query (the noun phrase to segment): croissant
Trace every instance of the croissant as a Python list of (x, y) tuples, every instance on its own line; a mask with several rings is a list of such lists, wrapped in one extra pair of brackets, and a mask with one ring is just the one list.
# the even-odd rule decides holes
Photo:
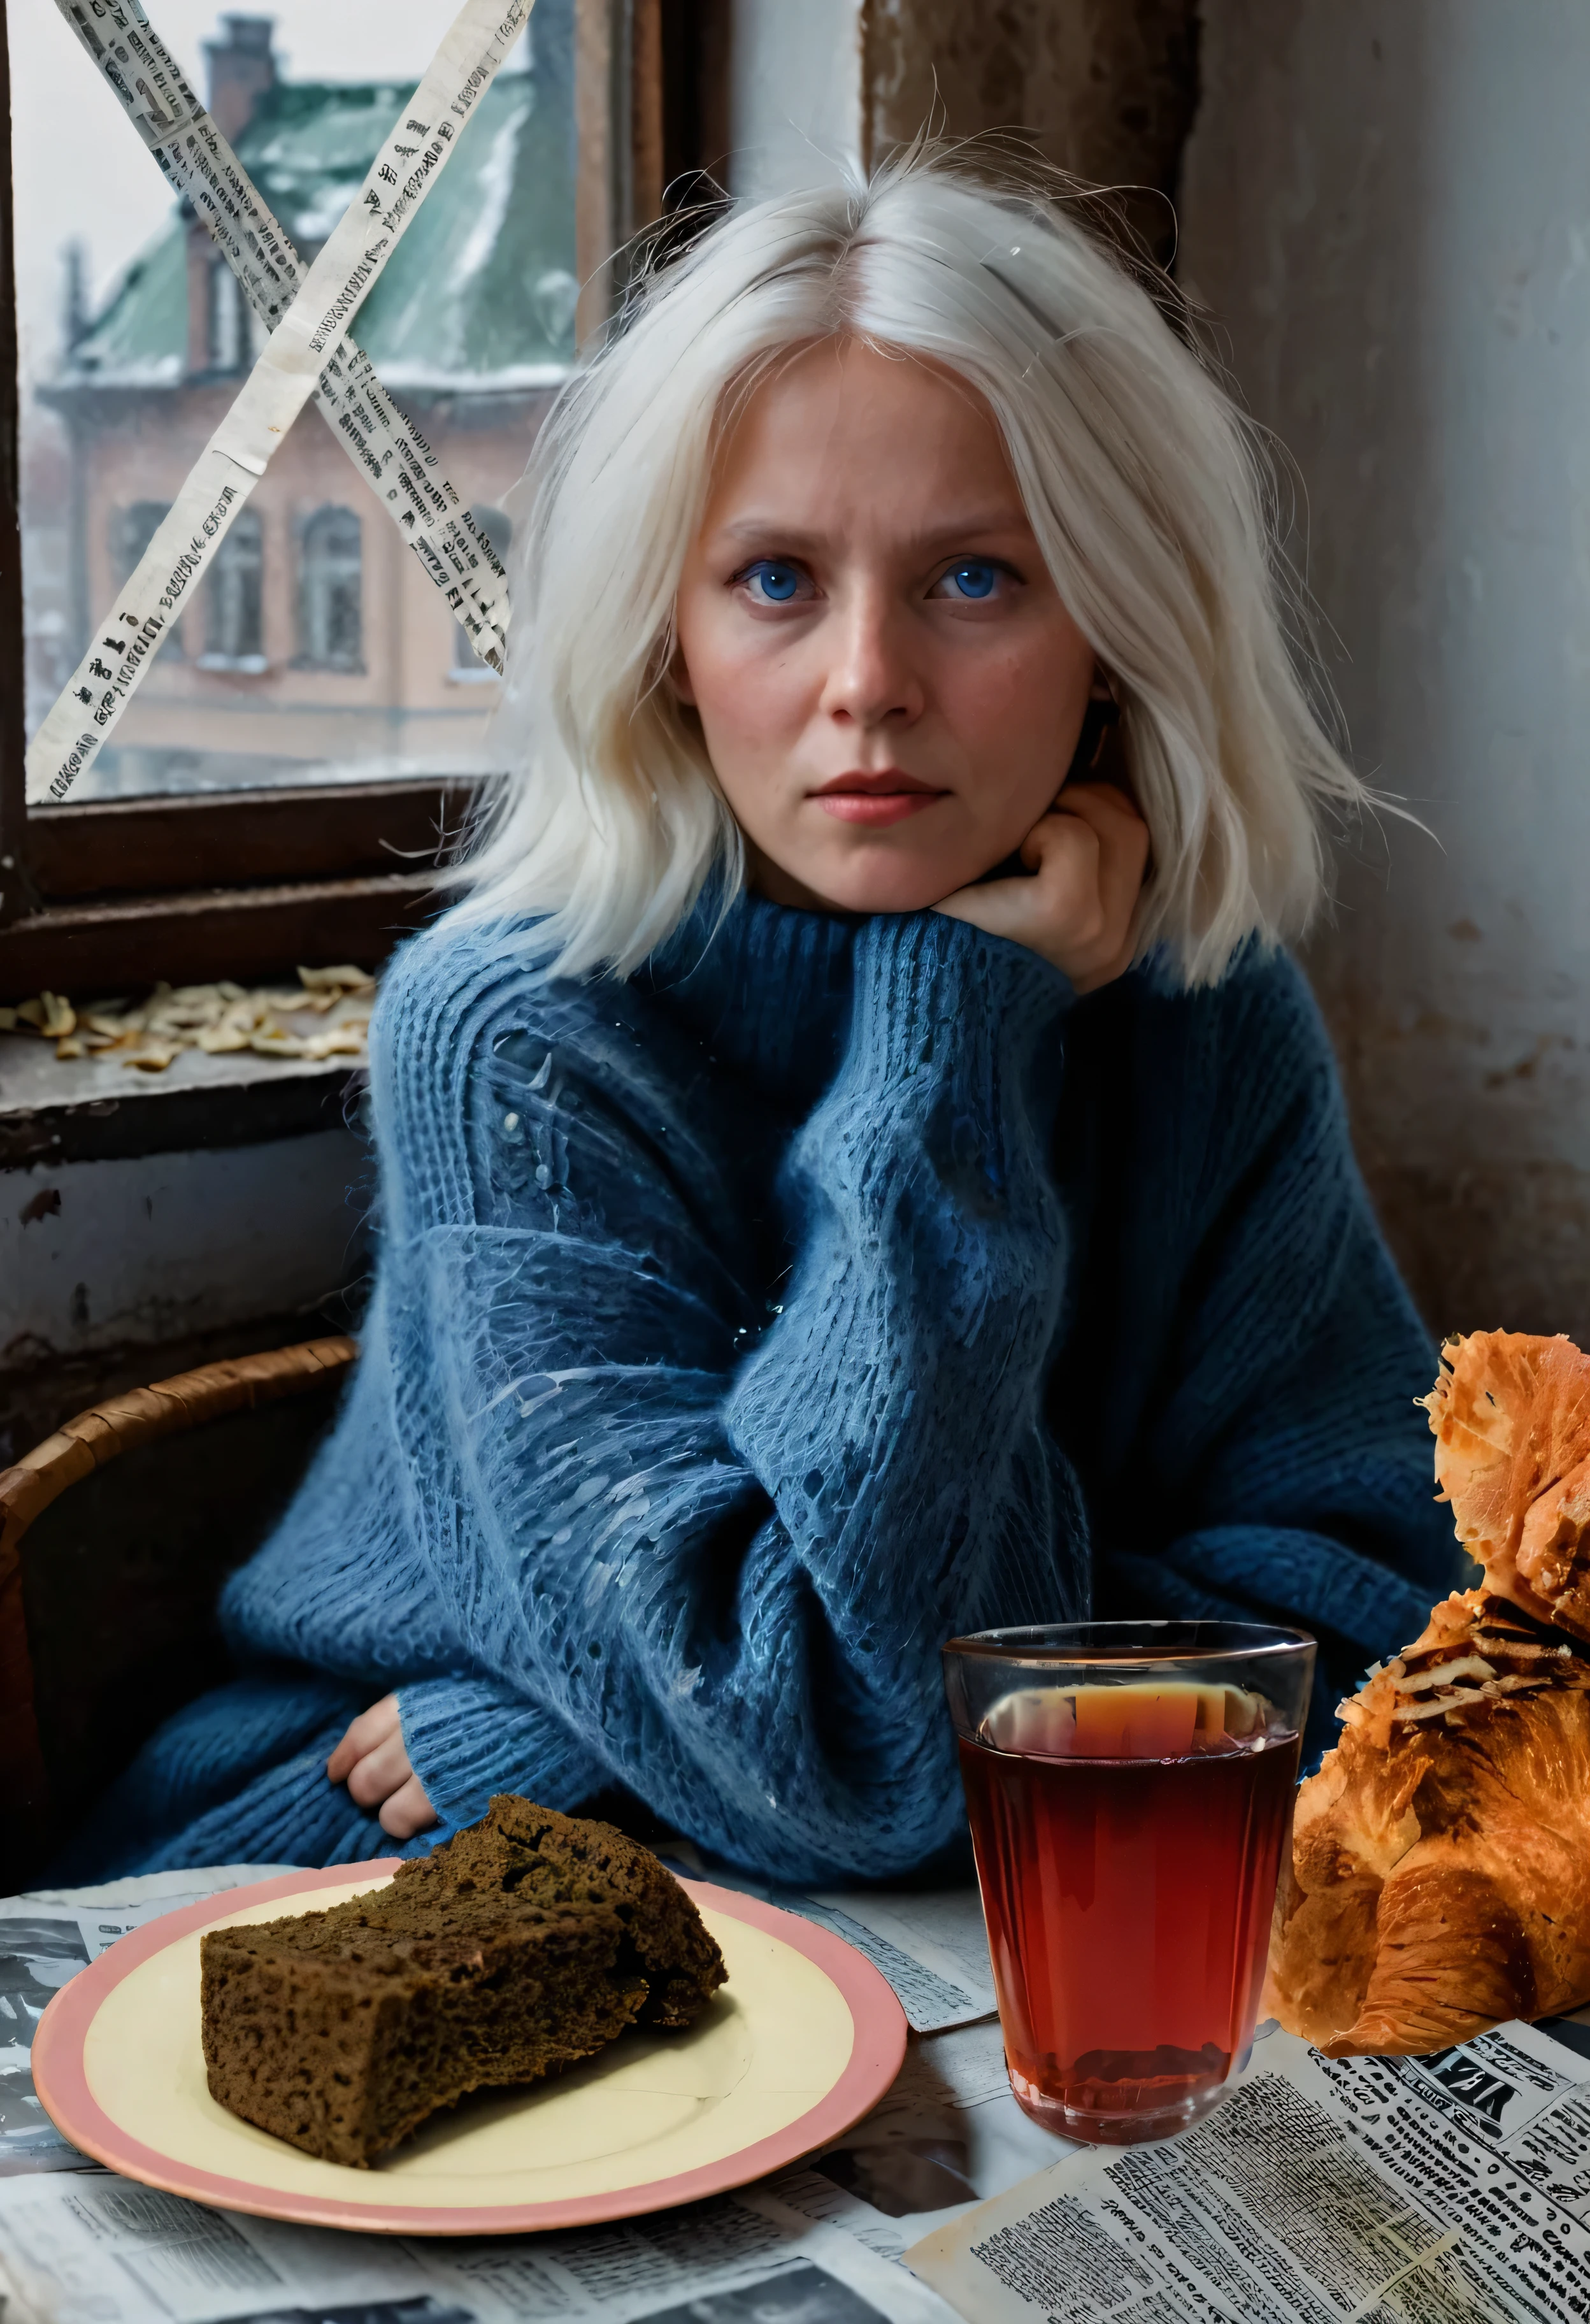
[(1590, 1999), (1590, 1360), (1566, 1340), (1488, 1333), (1451, 1343), (1427, 1406), (1437, 1438), (1436, 1471), (1464, 1543), (1484, 1570), (1485, 1585), (1438, 1604), (1423, 1635), (1341, 1706), (1345, 1736), (1298, 1793), (1291, 1861), (1278, 1892), (1264, 2007), (1332, 2057), (1444, 2050), (1501, 2021), (1564, 2013)]
[(1347, 1733), (1297, 1797), (1291, 1876), (1278, 1897), (1265, 2008), (1329, 2056), (1421, 2052), (1448, 2048), (1503, 2020), (1565, 2013), (1590, 1998), (1590, 1655), (1493, 1594), (1475, 1591), (1448, 1598), (1417, 1644), (1376, 1674), (1342, 1710)]
[(1566, 1339), (1487, 1332), (1451, 1342), (1443, 1351), (1441, 1376), (1425, 1403), (1437, 1440), (1436, 1480), (1452, 1506), (1458, 1537), (1484, 1569), (1489, 1587), (1539, 1618), (1590, 1641), (1590, 1359)]

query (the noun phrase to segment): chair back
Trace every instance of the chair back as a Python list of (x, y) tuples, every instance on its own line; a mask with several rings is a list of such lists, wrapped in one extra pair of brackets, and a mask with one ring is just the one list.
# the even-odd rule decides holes
[(22, 1886), (164, 1718), (226, 1674), (214, 1610), (224, 1577), (253, 1552), (285, 1508), (335, 1408), (328, 1390), (344, 1379), (358, 1351), (355, 1341), (341, 1335), (206, 1366), (101, 1402), (80, 1414), (0, 1475), (0, 1807), (5, 1826), (7, 1887)]

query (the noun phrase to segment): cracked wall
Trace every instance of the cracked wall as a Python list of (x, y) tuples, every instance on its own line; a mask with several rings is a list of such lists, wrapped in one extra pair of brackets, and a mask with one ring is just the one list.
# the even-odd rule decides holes
[(1584, 134), (1583, 92), (1590, 83), (1590, 9), (1528, 0), (1204, 0), (1203, 106), (1183, 167), (1182, 272), (1209, 302), (1249, 404), (1294, 456), (1311, 587), (1330, 632), (1325, 649), (1360, 770), (1424, 819), (1432, 838), (1389, 820), (1346, 862), (1337, 923), (1313, 945), (1310, 964), (1340, 1052), (1364, 1167), (1420, 1304), (1436, 1327), (1590, 1331), (1590, 144)]
[(1169, 247), (1170, 198), (1196, 98), (1196, 11), (1191, 0), (867, 0), (860, 15), (866, 150), (876, 156), (909, 139), (932, 120), (954, 137), (1013, 127), (1029, 132), (1049, 161), (1097, 183), (1139, 189), (1129, 204), (1137, 229), (1163, 251)]

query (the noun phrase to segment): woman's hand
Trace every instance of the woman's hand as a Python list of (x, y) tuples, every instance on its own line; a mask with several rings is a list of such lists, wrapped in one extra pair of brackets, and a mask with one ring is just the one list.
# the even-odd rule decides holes
[(334, 1784), (345, 1782), (350, 1797), (361, 1807), (377, 1810), (380, 1825), (391, 1837), (403, 1841), (433, 1826), (438, 1821), (426, 1791), (411, 1767), (402, 1738), (397, 1694), (390, 1694), (353, 1720), (327, 1762), (327, 1778)]
[(1148, 861), (1148, 828), (1131, 800), (1112, 784), (1070, 784), (1028, 836), (1021, 850), (1022, 861), (1036, 876), (1006, 878), (960, 889), (935, 908), (943, 913), (1034, 950), (1066, 973), (1080, 992), (1089, 992), (1121, 975), (1131, 962), (1135, 935), (1136, 908)]

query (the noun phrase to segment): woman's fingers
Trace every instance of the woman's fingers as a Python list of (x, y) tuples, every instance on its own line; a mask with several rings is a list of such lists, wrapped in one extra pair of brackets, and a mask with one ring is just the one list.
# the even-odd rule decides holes
[(359, 1806), (374, 1808), (399, 1790), (413, 1774), (400, 1733), (389, 1738), (374, 1749), (360, 1757), (345, 1779), (349, 1795)]
[(1124, 972), (1134, 950), (1136, 908), (1150, 852), (1147, 827), (1131, 801), (1111, 785), (1071, 786), (1029, 835), (1021, 853), (1034, 877), (997, 881), (960, 890), (937, 908), (944, 913), (1034, 949), (1066, 973), (1081, 991), (1090, 991)]
[(1021, 855), (1035, 876), (988, 881), (960, 890), (938, 908), (945, 913), (1034, 949), (1071, 973), (1077, 957), (1095, 942), (1099, 912), (1098, 839), (1081, 819), (1052, 813), (1043, 818), (1025, 841)]
[(1042, 908), (1046, 926), (1062, 941), (1070, 962), (1090, 956), (1103, 932), (1105, 919), (1102, 835), (1088, 819), (1057, 807), (1042, 819), (1025, 841), (1021, 853), (1036, 876), (1029, 884), (1038, 891), (1034, 900)]
[(410, 1774), (403, 1784), (386, 1799), (380, 1811), (379, 1821), (382, 1829), (394, 1839), (405, 1840), (434, 1825), (438, 1821), (427, 1795), (418, 1776)]
[(398, 1699), (394, 1692), (353, 1720), (328, 1760), (326, 1773), (331, 1783), (345, 1783), (350, 1798), (360, 1807), (378, 1809), (381, 1827), (396, 1840), (406, 1840), (437, 1823), (437, 1818), (423, 1785), (412, 1770), (402, 1737)]
[(1147, 825), (1133, 801), (1114, 785), (1097, 783), (1069, 787), (1057, 804), (1057, 812), (1083, 821), (1097, 834), (1099, 848), (1099, 880), (1105, 916), (1113, 929), (1133, 919), (1148, 866), (1150, 838)]
[(355, 1764), (394, 1735), (401, 1736), (397, 1694), (391, 1692), (353, 1720), (327, 1761), (327, 1777), (333, 1784), (345, 1782)]
[(1069, 821), (1086, 825), (1098, 840), (1090, 931), (1071, 973), (1080, 991), (1088, 991), (1119, 976), (1130, 964), (1135, 947), (1138, 905), (1149, 861), (1150, 842), (1147, 825), (1132, 801), (1113, 785), (1095, 784), (1069, 787), (1047, 823)]

